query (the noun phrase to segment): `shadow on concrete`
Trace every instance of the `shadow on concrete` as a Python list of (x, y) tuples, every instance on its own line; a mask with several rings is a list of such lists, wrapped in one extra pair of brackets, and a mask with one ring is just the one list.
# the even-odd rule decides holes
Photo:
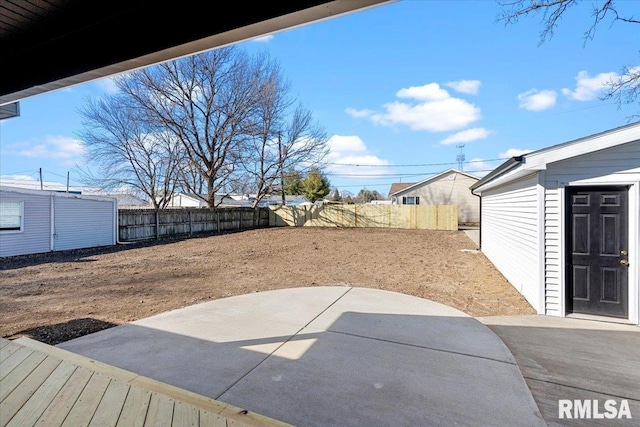
[[(635, 326), (576, 319), (534, 316), (487, 317), (479, 319), (498, 335), (512, 352), (543, 416), (549, 426), (640, 426), (640, 328)], [(575, 419), (559, 418), (559, 399), (580, 400), (598, 400), (601, 414), (605, 412), (604, 402), (609, 399), (614, 400), (618, 410), (622, 401), (627, 399), (633, 419)]]
[[(427, 301), (437, 312), (429, 316), (422, 307), (406, 307), (408, 312), (424, 310), (422, 315), (378, 312), (380, 307), (371, 310), (349, 311), (337, 308), (337, 300), (310, 316), (290, 316), (296, 309), (296, 301), (291, 299), (277, 311), (261, 315), (260, 294), (237, 297), (232, 307), (221, 311), (220, 300), (183, 309), (124, 325), (61, 344), (62, 348), (148, 377), (299, 426), (432, 425), (500, 426), (545, 425), (513, 358), (500, 339), (481, 323), (449, 307)], [(362, 295), (384, 291), (362, 290)]]

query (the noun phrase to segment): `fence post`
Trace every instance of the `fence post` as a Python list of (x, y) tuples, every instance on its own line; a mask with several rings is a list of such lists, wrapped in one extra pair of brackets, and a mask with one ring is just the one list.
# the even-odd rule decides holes
[(219, 210), (216, 210), (216, 217), (217, 227), (216, 229), (217, 233), (220, 233), (220, 221)]
[(192, 213), (191, 209), (188, 209), (188, 213), (189, 229), (189, 236), (192, 237)]
[(156, 240), (159, 240), (159, 211), (157, 208), (155, 211), (155, 218), (156, 236)]

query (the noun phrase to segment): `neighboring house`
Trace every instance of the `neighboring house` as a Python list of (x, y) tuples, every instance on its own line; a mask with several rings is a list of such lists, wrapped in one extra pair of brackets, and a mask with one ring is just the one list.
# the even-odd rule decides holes
[(477, 225), (480, 219), (479, 206), (479, 198), (469, 192), (469, 188), (480, 179), (476, 176), (454, 169), (450, 169), (417, 183), (393, 183), (388, 195), (393, 204), (450, 205), (458, 205), (458, 224)]
[[(171, 198), (166, 208), (183, 207), (207, 208), (206, 195), (199, 196), (193, 193), (175, 193)], [(251, 207), (252, 203), (247, 200), (237, 200), (228, 195), (216, 195), (215, 198), (216, 207)]]
[[(216, 203), (217, 207), (252, 207), (255, 200), (255, 195), (239, 195), (230, 194), (226, 195), (216, 195)], [(207, 207), (207, 203), (203, 200), (206, 196), (199, 197), (195, 194), (191, 193), (176, 193), (171, 199), (167, 208), (178, 207)], [(260, 207), (274, 206), (282, 204), (282, 195), (270, 195), (262, 198), (258, 205)], [(294, 206), (309, 201), (303, 196), (297, 196), (285, 195), (285, 201), (287, 205)]]
[[(260, 201), (259, 206), (278, 206), (282, 205), (282, 196), (273, 194), (273, 195), (266, 196)], [(285, 195), (285, 204), (288, 206), (297, 206), (310, 201), (307, 198), (301, 195)]]
[(34, 190), (4, 186), (0, 186), (0, 257), (48, 252), (53, 251), (112, 245), (117, 244), (117, 199), (106, 197), (80, 195), (63, 192)]
[(152, 205), (148, 202), (137, 197), (137, 196), (129, 194), (108, 194), (108, 197), (112, 197), (118, 200), (118, 208), (120, 209), (124, 208), (125, 209), (129, 208), (129, 209), (152, 208)]
[(470, 191), (481, 196), (481, 250), (539, 313), (556, 316), (602, 316), (639, 323), (640, 237), (640, 122), (551, 147), (510, 159), (472, 186)]

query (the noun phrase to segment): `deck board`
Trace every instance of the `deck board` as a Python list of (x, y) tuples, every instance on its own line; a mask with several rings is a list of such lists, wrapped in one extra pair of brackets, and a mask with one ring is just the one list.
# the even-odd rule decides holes
[(129, 390), (116, 427), (143, 427), (144, 425), (151, 396), (151, 392), (132, 385)]
[(68, 362), (62, 361), (51, 374), (31, 396), (28, 400), (10, 421), (6, 427), (12, 426), (19, 427), (29, 425), (34, 425), (77, 368), (76, 366)]
[(77, 427), (102, 426), (139, 427), (147, 426), (190, 427), (286, 427), (290, 425), (240, 408), (129, 372), (31, 339), (21, 338), (12, 342), (0, 337), (2, 356), (0, 364), (0, 427), (24, 427), (35, 426), (58, 427), (62, 426)]
[(37, 367), (39, 366), (46, 357), (46, 355), (39, 353), (31, 352), (22, 362), (13, 369), (9, 371), (5, 377), (0, 379), (2, 382), (2, 387), (0, 387), (0, 402), (4, 401), (7, 396)]
[(93, 374), (90, 370), (80, 367), (78, 367), (37, 421), (36, 424), (41, 426), (56, 427), (61, 426), (84, 389), (89, 380)]
[(1, 380), (8, 375), (28, 357), (33, 353), (33, 350), (26, 348), (21, 348), (6, 358), (4, 361), (0, 362), (0, 380)]
[(172, 420), (175, 401), (169, 397), (158, 393), (153, 393), (150, 402), (145, 423), (145, 427), (171, 427)]
[(128, 393), (130, 385), (118, 380), (112, 379), (88, 427), (115, 427), (117, 423)]
[(111, 380), (108, 376), (98, 373), (94, 373), (82, 392), (63, 423), (63, 427), (88, 426)]
[(6, 344), (0, 348), (0, 363), (2, 363), (6, 358), (10, 356), (16, 351), (24, 347), (22, 347), (14, 343), (10, 342)]
[(32, 374), (28, 376), (14, 389), (4, 398), (0, 404), (0, 425), (5, 426), (9, 421), (22, 407), (40, 387), (61, 362), (60, 360), (52, 357), (46, 357), (32, 372)]
[(172, 426), (177, 427), (185, 426), (192, 427), (199, 427), (199, 411), (196, 407), (186, 404), (182, 402), (176, 402), (174, 406), (174, 411), (173, 415)]
[(226, 418), (208, 411), (204, 410), (200, 410), (199, 427), (227, 427), (227, 422)]

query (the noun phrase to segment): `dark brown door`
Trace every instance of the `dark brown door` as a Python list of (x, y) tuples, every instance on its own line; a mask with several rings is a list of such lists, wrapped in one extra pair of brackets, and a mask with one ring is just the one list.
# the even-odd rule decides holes
[(569, 187), (566, 192), (567, 220), (566, 228), (567, 270), (567, 313), (580, 313), (628, 318), (628, 189), (624, 187)]

